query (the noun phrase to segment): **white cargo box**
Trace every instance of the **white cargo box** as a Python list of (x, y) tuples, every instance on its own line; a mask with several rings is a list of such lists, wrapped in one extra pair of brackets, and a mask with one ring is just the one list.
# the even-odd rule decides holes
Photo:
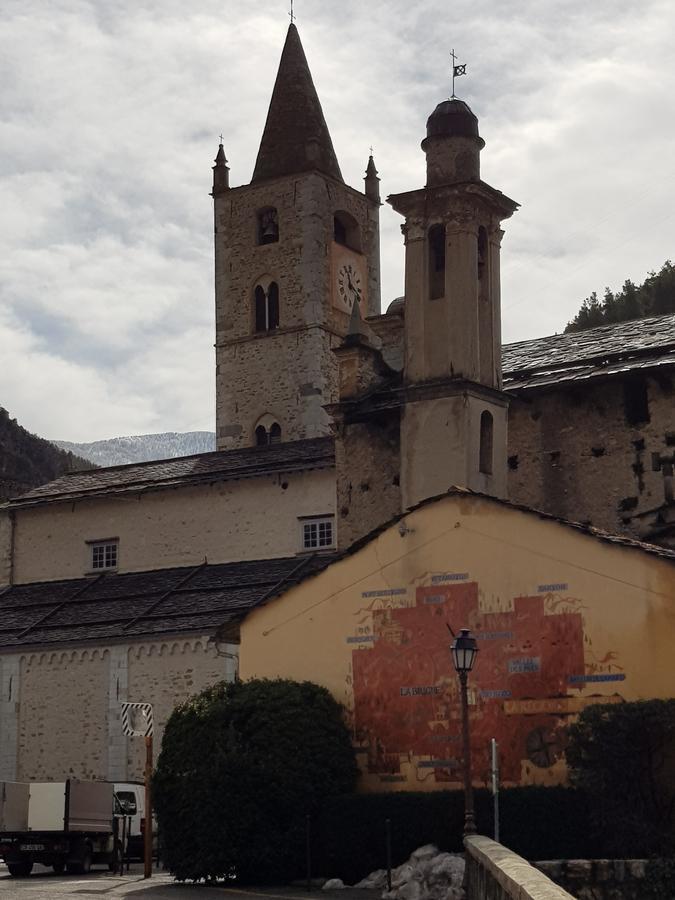
[(3, 782), (0, 785), (0, 832), (19, 831), (27, 831), (28, 825), (29, 785), (25, 783)]

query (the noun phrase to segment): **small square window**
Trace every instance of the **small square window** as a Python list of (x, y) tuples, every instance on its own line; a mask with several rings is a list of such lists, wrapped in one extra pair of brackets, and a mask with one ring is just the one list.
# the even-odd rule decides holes
[(91, 554), (90, 558), (91, 562), (91, 569), (96, 571), (105, 570), (116, 569), (118, 565), (118, 548), (119, 542), (116, 540), (93, 542), (89, 544)]
[(304, 520), (302, 520), (302, 550), (306, 551), (328, 549), (334, 547), (334, 530), (332, 517), (323, 517)]

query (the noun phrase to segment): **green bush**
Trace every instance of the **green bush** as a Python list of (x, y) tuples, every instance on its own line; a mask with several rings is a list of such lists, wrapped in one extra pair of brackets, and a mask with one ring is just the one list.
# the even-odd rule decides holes
[(212, 879), (235, 876), (241, 882), (280, 883), (304, 872), (306, 815), (314, 816), (331, 797), (353, 791), (357, 775), (355, 756), (340, 707), (327, 690), (309, 682), (257, 680), (218, 684), (176, 708), (167, 723), (154, 781), (156, 807), (167, 867), (181, 880)]
[[(449, 852), (461, 852), (464, 811), (463, 791), (438, 791), (430, 793), (403, 792), (375, 794), (358, 794), (338, 798), (328, 803), (312, 827), (313, 867), (317, 874), (341, 878), (347, 883), (353, 883), (377, 868), (385, 868), (386, 862), (385, 819), (390, 820), (393, 865), (400, 864), (419, 846), (430, 842)], [(500, 839), (510, 848), (531, 860), (558, 858), (577, 858), (597, 855), (597, 849), (588, 838), (589, 805), (583, 792), (565, 787), (532, 787), (504, 788), (500, 793)], [(487, 790), (477, 790), (475, 797), (478, 832), (493, 836), (493, 797)]]
[(616, 705), (594, 705), (584, 710), (576, 723), (569, 727), (569, 743), (566, 753), (572, 783), (583, 789), (590, 798), (592, 812), (591, 823), (592, 835), (602, 840), (604, 852), (607, 856), (628, 857), (672, 855), (675, 805), (675, 699), (632, 702)]

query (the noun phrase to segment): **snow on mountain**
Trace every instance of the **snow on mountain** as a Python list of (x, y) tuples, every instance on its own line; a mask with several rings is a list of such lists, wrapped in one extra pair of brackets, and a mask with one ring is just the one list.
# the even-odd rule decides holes
[(196, 432), (178, 433), (173, 432), (157, 434), (127, 436), (85, 443), (79, 443), (57, 440), (51, 442), (58, 447), (78, 455), (100, 466), (109, 466), (186, 456), (216, 450), (215, 433), (206, 431), (194, 431)]

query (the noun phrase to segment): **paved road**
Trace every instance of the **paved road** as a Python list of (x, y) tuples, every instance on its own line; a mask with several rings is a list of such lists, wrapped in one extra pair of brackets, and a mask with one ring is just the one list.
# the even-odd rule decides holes
[[(121, 897), (143, 900), (291, 900), (332, 900), (325, 892), (308, 893), (302, 889), (260, 890), (240, 890), (218, 886), (176, 884), (170, 875), (160, 872), (147, 881), (143, 879), (141, 866), (132, 866), (130, 874), (123, 877), (115, 876), (103, 870), (80, 876), (56, 875), (49, 869), (37, 865), (30, 877), (17, 879), (9, 876), (5, 867), (0, 864), (0, 900), (53, 900), (95, 900), (114, 900)], [(361, 895), (365, 892), (353, 892)], [(341, 896), (340, 900), (349, 899)]]

